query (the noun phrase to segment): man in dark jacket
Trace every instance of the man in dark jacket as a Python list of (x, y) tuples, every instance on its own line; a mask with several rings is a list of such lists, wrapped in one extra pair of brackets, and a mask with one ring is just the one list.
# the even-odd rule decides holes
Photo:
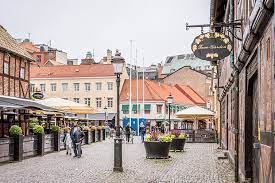
[(81, 145), (82, 141), (83, 140), (85, 135), (83, 131), (76, 125), (78, 124), (75, 124), (73, 128), (72, 128), (70, 133), (73, 145), (74, 152), (75, 156), (73, 157), (77, 157), (80, 158), (82, 153)]

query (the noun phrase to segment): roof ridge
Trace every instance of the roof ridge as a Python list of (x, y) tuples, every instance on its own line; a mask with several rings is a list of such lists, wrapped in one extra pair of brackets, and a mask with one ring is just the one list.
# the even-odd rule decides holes
[[(155, 91), (147, 82), (151, 82), (148, 80), (146, 80), (146, 83), (148, 88), (149, 88), (151, 89), (147, 91), (151, 93), (152, 93), (151, 90), (154, 91), (155, 94), (161, 99), (165, 101), (166, 100), (162, 98), (158, 93), (158, 92)], [(152, 83), (153, 83), (153, 82), (152, 81)], [(155, 83), (154, 82), (154, 84), (155, 84)]]
[(189, 86), (189, 90), (190, 88), (196, 95), (197, 93), (197, 97), (198, 95), (200, 99), (201, 99), (206, 103), (205, 99), (202, 98), (201, 95), (198, 94), (190, 85), (186, 85), (188, 88)]
[(175, 86), (175, 88), (176, 88), (182, 93), (189, 99), (196, 104), (198, 103), (190, 96), (190, 95), (186, 93), (187, 92), (183, 90), (185, 89), (181, 88), (177, 83)]

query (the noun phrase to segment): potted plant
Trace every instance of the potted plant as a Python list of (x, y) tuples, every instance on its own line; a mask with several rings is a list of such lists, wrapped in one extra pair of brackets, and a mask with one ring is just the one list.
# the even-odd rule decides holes
[(37, 154), (41, 156), (45, 155), (44, 154), (44, 148), (45, 140), (44, 127), (40, 125), (35, 124), (33, 128), (32, 127), (33, 133), (35, 133), (37, 136)]
[(180, 130), (173, 130), (172, 129), (171, 134), (172, 141), (170, 150), (177, 151), (184, 151), (184, 147), (185, 143), (186, 140), (185, 135), (183, 132), (182, 134)]
[(14, 160), (17, 161), (22, 161), (23, 159), (23, 138), (22, 131), (21, 127), (20, 127), (17, 125), (12, 125), (9, 130), (10, 135), (13, 137), (14, 141)]
[(35, 133), (33, 132), (33, 128), (36, 126), (34, 125), (38, 125), (38, 121), (39, 122), (37, 118), (31, 118), (29, 119), (28, 120), (28, 127), (31, 133)]
[(53, 125), (51, 129), (52, 134), (53, 132), (54, 140), (54, 150), (56, 151), (60, 151), (60, 127), (57, 125)]
[(169, 158), (169, 152), (172, 140), (170, 135), (163, 135), (156, 132), (151, 132), (151, 133), (146, 135), (145, 138), (144, 144), (146, 152), (146, 158), (153, 158), (158, 159)]

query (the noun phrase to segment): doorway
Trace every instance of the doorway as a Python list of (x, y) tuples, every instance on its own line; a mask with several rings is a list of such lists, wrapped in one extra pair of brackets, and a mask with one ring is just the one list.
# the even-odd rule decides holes
[(257, 72), (255, 72), (255, 73), (248, 81), (247, 93), (246, 102), (246, 113), (245, 136), (245, 166), (246, 178), (250, 178), (253, 182), (257, 183), (258, 182), (259, 172), (259, 151), (258, 130), (258, 99), (259, 95), (258, 88), (258, 81)]

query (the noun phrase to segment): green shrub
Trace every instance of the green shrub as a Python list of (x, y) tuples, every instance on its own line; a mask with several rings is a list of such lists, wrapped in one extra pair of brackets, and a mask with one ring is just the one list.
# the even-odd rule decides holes
[(44, 133), (44, 129), (43, 126), (39, 125), (35, 125), (33, 129), (34, 134), (35, 133), (40, 133), (38, 134), (43, 133)]
[(51, 131), (54, 132), (59, 132), (60, 131), (60, 127), (56, 125), (52, 126), (52, 127)]
[(9, 131), (12, 137), (13, 136), (17, 136), (21, 134), (22, 134), (22, 130), (21, 127), (20, 127), (17, 125), (12, 125), (9, 130)]
[(38, 124), (34, 123), (29, 123), (28, 126), (31, 130), (32, 129)]

